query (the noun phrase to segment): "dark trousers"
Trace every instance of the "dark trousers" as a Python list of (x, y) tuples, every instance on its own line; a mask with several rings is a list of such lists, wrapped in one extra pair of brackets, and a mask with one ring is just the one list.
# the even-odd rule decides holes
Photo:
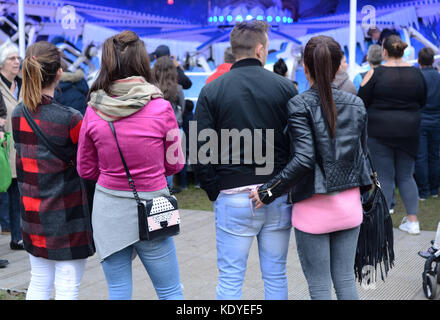
[(0, 195), (0, 225), (2, 229), (2, 231), (9, 230), (10, 230), (9, 206), (9, 197), (7, 192), (1, 192)]
[(440, 127), (431, 127), (421, 126), (420, 131), (420, 139), (418, 155), (415, 166), (415, 176), (418, 188), (418, 193), (420, 198), (428, 198), (429, 195), (438, 195), (438, 190), (440, 182)]
[(17, 179), (13, 178), (10, 186), (7, 191), (9, 196), (9, 215), (11, 231), (11, 240), (15, 242), (22, 240), (21, 225), (20, 202), (20, 195), (18, 187)]
[(396, 183), (406, 209), (408, 215), (417, 215), (418, 211), (418, 192), (416, 183), (414, 177), (414, 173), (415, 159), (405, 152), (399, 149), (391, 147), (381, 142), (381, 140), (373, 137), (368, 137), (368, 146), (372, 160), (378, 175), (378, 179), (381, 184), (389, 209), (392, 202), (394, 189)]

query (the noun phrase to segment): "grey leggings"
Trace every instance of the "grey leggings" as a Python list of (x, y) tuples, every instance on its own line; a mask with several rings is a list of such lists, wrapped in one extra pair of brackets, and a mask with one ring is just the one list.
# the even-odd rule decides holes
[(356, 250), (360, 227), (324, 234), (312, 234), (303, 232), (295, 228), (295, 235), (298, 253), (302, 269), (308, 283), (310, 296), (312, 300), (332, 300), (332, 280), (338, 300), (359, 300), (358, 292), (355, 280), (354, 267), (354, 263)]
[(380, 183), (388, 205), (390, 207), (393, 197), (394, 188), (396, 183), (398, 188), (408, 215), (417, 215), (418, 211), (418, 189), (414, 177), (415, 159), (405, 152), (396, 148), (391, 147), (382, 143), (379, 139), (378, 139), (369, 136), (368, 143), (369, 152), (378, 175), (378, 178)]

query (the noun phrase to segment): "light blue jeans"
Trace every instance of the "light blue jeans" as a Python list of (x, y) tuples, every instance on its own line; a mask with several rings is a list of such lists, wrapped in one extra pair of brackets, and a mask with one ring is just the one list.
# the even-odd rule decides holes
[(183, 300), (177, 257), (173, 238), (169, 237), (161, 240), (139, 241), (134, 244), (119, 251), (106, 258), (102, 263), (103, 270), (107, 281), (110, 300), (130, 300), (132, 297), (132, 260), (133, 248), (135, 249), (146, 270), (150, 277), (159, 299), (162, 300)]
[(288, 296), (286, 269), (287, 257), (291, 228), (291, 216), (292, 206), (287, 203), (287, 196), (283, 196), (277, 199), (272, 203), (257, 210), (252, 206), (247, 193), (228, 195), (220, 193), (214, 205), (216, 227), (217, 261), (219, 272), (218, 284), (216, 288), (216, 296), (218, 300), (239, 300), (242, 296), (242, 287), (245, 275), (248, 256), (254, 237), (257, 237), (261, 272), (264, 283), (265, 296), (266, 300), (286, 300)]

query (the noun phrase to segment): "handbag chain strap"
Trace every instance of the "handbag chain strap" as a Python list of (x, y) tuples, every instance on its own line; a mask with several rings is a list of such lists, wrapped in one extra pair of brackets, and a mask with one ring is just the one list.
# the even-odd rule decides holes
[(141, 204), (140, 198), (139, 197), (135, 186), (134, 181), (129, 171), (128, 167), (124, 158), (118, 142), (114, 126), (112, 122), (108, 121), (110, 127), (113, 134), (114, 135), (117, 146), (122, 162), (128, 178), (130, 188), (132, 189), (134, 196), (135, 199), (138, 205)]

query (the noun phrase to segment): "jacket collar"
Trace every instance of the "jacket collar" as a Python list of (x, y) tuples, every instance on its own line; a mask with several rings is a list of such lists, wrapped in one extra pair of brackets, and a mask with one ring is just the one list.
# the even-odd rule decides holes
[(42, 96), (42, 100), (40, 105), (47, 105), (52, 103), (53, 101), (54, 103), (54, 98), (50, 96), (46, 95), (43, 94)]
[[(338, 89), (337, 85), (333, 82), (331, 84), (331, 88), (334, 89)], [(316, 82), (310, 89), (318, 90)]]
[[(9, 87), (7, 88), (11, 88), (12, 84), (1, 72), (0, 74), (1, 80)], [(14, 80), (16, 81), (19, 88), (19, 89), (21, 88), (22, 80), (22, 79), (17, 76), (16, 76)]]
[[(6, 77), (5, 78), (1, 72), (0, 75), (0, 81), (2, 81), (7, 88), (9, 93), (11, 93), (12, 96), (14, 96), (13, 93), (10, 92), (10, 89), (12, 85), (12, 81), (11, 83)], [(17, 85), (18, 89), (18, 98), (20, 95), (22, 83), (22, 79), (20, 77), (16, 76), (15, 79), (14, 79)], [(20, 100), (18, 99), (17, 99), (16, 100)], [(13, 98), (15, 99), (15, 97)]]
[(258, 59), (254, 58), (246, 58), (236, 62), (232, 65), (231, 70), (236, 68), (250, 66), (262, 66), (262, 64)]

